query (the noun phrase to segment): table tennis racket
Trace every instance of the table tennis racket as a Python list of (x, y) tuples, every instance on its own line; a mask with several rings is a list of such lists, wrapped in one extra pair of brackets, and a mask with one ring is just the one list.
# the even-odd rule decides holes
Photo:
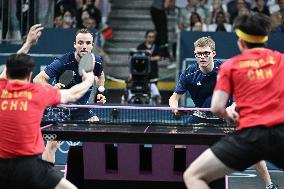
[(81, 59), (79, 63), (79, 67), (78, 70), (81, 77), (82, 75), (82, 70), (84, 69), (86, 72), (90, 72), (94, 70), (95, 63), (94, 65), (95, 59), (95, 55), (94, 57), (93, 53), (88, 53), (84, 55)]
[(59, 79), (59, 83), (63, 84), (66, 87), (71, 83), (74, 75), (74, 72), (71, 70), (65, 70), (67, 71), (63, 72), (64, 73), (60, 75)]

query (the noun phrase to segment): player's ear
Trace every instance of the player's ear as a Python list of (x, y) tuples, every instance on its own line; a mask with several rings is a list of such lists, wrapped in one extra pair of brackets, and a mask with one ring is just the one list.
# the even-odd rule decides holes
[(28, 81), (31, 82), (32, 80), (32, 76), (33, 72), (31, 72), (28, 77)]
[(240, 50), (241, 51), (242, 51), (247, 48), (246, 42), (244, 40), (240, 39), (238, 39), (237, 44), (238, 42), (238, 46)]
[(216, 51), (214, 50), (212, 52), (214, 58), (216, 55)]

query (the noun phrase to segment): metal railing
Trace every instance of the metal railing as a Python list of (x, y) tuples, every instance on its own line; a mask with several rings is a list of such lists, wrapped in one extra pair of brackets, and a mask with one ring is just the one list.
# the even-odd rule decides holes
[(55, 0), (0, 0), (0, 39), (0, 43), (21, 43), (22, 39), (26, 35), (28, 31), (31, 26), (37, 23), (41, 23), (44, 27), (52, 27), (53, 23), (54, 7)]

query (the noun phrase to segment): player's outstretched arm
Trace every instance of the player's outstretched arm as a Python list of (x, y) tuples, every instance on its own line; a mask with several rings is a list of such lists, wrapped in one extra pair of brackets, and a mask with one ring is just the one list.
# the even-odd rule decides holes
[(36, 43), (40, 37), (42, 33), (42, 30), (45, 28), (40, 24), (36, 24), (31, 27), (27, 36), (26, 42), (23, 45), (17, 52), (17, 54), (24, 53), (28, 53), (31, 47), (35, 44), (36, 44)]
[(227, 118), (226, 109), (226, 105), (229, 98), (229, 97), (228, 93), (222, 90), (218, 90), (214, 91), (211, 104), (211, 109), (212, 113), (213, 113), (223, 118)]
[(96, 81), (96, 85), (99, 86), (104, 86), (105, 82), (105, 76), (103, 70), (100, 76), (98, 76), (98, 80)]
[(44, 70), (42, 71), (38, 74), (37, 74), (33, 80), (33, 83), (44, 84), (48, 84), (48, 82), (50, 79), (50, 78), (46, 73)]
[(71, 89), (66, 89), (60, 90), (61, 96), (61, 103), (74, 102), (83, 96), (93, 84), (94, 79), (94, 75), (93, 72), (90, 72), (86, 73), (83, 69), (82, 74), (83, 72), (82, 79), (82, 83), (76, 85), (70, 88)]
[[(99, 87), (104, 88), (105, 80), (105, 76), (103, 70), (100, 76), (98, 76), (98, 80), (96, 82), (97, 87), (98, 85), (98, 89), (99, 89), (101, 88)], [(102, 103), (103, 105), (106, 101), (106, 98), (103, 94), (99, 93), (101, 94), (96, 94), (98, 95), (94, 97), (96, 98), (94, 98), (97, 103)], [(98, 91), (103, 93), (105, 91)]]
[(234, 102), (231, 106), (227, 107), (226, 110), (227, 118), (231, 121), (235, 122), (239, 119), (239, 115), (236, 109), (236, 103)]
[[(174, 108), (178, 108), (178, 104), (180, 97), (181, 99), (182, 94), (173, 93), (171, 97), (169, 99), (169, 106)], [(179, 111), (175, 110), (173, 112), (175, 113)]]
[[(31, 27), (27, 36), (26, 42), (23, 45), (17, 52), (17, 54), (24, 53), (28, 53), (28, 52), (32, 46), (36, 43), (41, 35), (43, 28), (41, 25), (42, 24), (36, 24)], [(1, 74), (0, 73), (0, 78), (6, 78), (6, 66), (5, 66)]]

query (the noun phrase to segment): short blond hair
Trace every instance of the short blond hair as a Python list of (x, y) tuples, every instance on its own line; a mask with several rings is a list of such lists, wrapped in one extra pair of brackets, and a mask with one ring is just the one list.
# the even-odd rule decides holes
[(211, 37), (209, 36), (205, 37), (202, 37), (197, 40), (194, 42), (194, 46), (195, 48), (198, 47), (209, 47), (213, 50), (215, 50), (215, 43)]

